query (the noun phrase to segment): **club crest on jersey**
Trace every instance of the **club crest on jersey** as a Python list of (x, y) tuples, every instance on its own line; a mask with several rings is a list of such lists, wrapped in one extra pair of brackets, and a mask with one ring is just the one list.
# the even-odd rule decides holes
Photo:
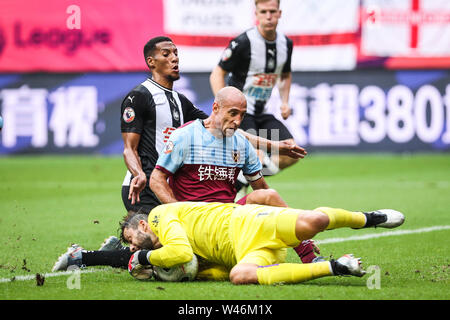
[(129, 107), (126, 107), (123, 113), (123, 120), (127, 123), (131, 123), (135, 118), (135, 112), (133, 108)]
[(179, 112), (175, 109), (173, 111), (173, 117), (175, 121), (179, 121), (180, 120), (180, 116)]
[(167, 154), (171, 153), (173, 151), (174, 145), (172, 141), (168, 141), (166, 145), (165, 146), (164, 153)]
[(238, 150), (234, 150), (230, 153), (232, 153), (232, 157), (234, 162), (237, 163), (239, 162), (240, 158), (240, 152)]

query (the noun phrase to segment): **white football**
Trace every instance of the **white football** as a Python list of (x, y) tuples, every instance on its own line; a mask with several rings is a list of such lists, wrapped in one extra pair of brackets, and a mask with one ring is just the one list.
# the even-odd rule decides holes
[(153, 267), (154, 271), (155, 278), (158, 280), (170, 282), (176, 282), (193, 281), (197, 275), (198, 269), (198, 259), (194, 253), (192, 260), (184, 264), (177, 266), (169, 268), (164, 268), (156, 266)]
[(150, 265), (144, 265), (138, 264), (133, 270), (131, 273), (131, 274), (135, 279), (142, 280), (149, 280), (153, 277), (154, 273), (153, 267)]

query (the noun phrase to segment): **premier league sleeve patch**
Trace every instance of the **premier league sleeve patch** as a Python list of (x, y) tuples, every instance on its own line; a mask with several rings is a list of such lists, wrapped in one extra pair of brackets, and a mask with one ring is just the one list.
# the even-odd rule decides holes
[(131, 107), (126, 107), (123, 113), (123, 120), (127, 123), (131, 123), (135, 118), (135, 112), (133, 108)]
[(174, 143), (172, 141), (168, 141), (166, 145), (165, 144), (165, 148), (164, 153), (167, 154), (171, 153), (172, 152), (174, 147)]
[(223, 53), (222, 52), (221, 60), (225, 62), (226, 61), (232, 56), (232, 50), (230, 48), (226, 48), (228, 49), (225, 49)]

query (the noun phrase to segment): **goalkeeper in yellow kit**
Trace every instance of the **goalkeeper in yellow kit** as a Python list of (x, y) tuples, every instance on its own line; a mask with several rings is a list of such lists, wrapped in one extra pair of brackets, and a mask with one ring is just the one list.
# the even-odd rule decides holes
[(136, 251), (129, 261), (129, 270), (131, 274), (136, 265), (152, 265), (167, 268), (189, 262), (195, 253), (201, 260), (205, 260), (213, 267), (199, 272), (198, 278), (220, 279), (223, 274), (227, 275), (233, 284), (253, 284), (297, 283), (321, 277), (335, 275), (347, 275), (362, 276), (366, 273), (361, 266), (361, 261), (350, 254), (335, 260), (307, 264), (285, 263), (286, 248), (297, 246), (301, 241), (312, 238), (321, 231), (344, 227), (354, 228), (381, 227), (392, 228), (402, 225), (405, 216), (396, 210), (386, 209), (369, 212), (353, 212), (342, 209), (323, 207), (311, 211), (298, 209), (256, 205), (240, 205), (233, 203), (179, 202), (156, 206), (148, 215), (136, 213), (127, 215), (121, 223), (122, 241), (130, 243), (130, 249)]

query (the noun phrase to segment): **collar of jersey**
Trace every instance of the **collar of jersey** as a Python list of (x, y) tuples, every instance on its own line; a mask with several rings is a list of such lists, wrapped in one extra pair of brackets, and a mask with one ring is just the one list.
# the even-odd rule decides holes
[(254, 26), (255, 30), (259, 37), (264, 41), (271, 44), (274, 43), (276, 43), (279, 35), (277, 31), (276, 32), (276, 36), (275, 40), (271, 41), (264, 38), (257, 28), (257, 26)]
[(161, 85), (152, 79), (150, 78), (148, 78), (147, 81), (149, 81), (153, 84), (161, 89), (169, 92), (173, 92), (173, 90), (165, 87)]

